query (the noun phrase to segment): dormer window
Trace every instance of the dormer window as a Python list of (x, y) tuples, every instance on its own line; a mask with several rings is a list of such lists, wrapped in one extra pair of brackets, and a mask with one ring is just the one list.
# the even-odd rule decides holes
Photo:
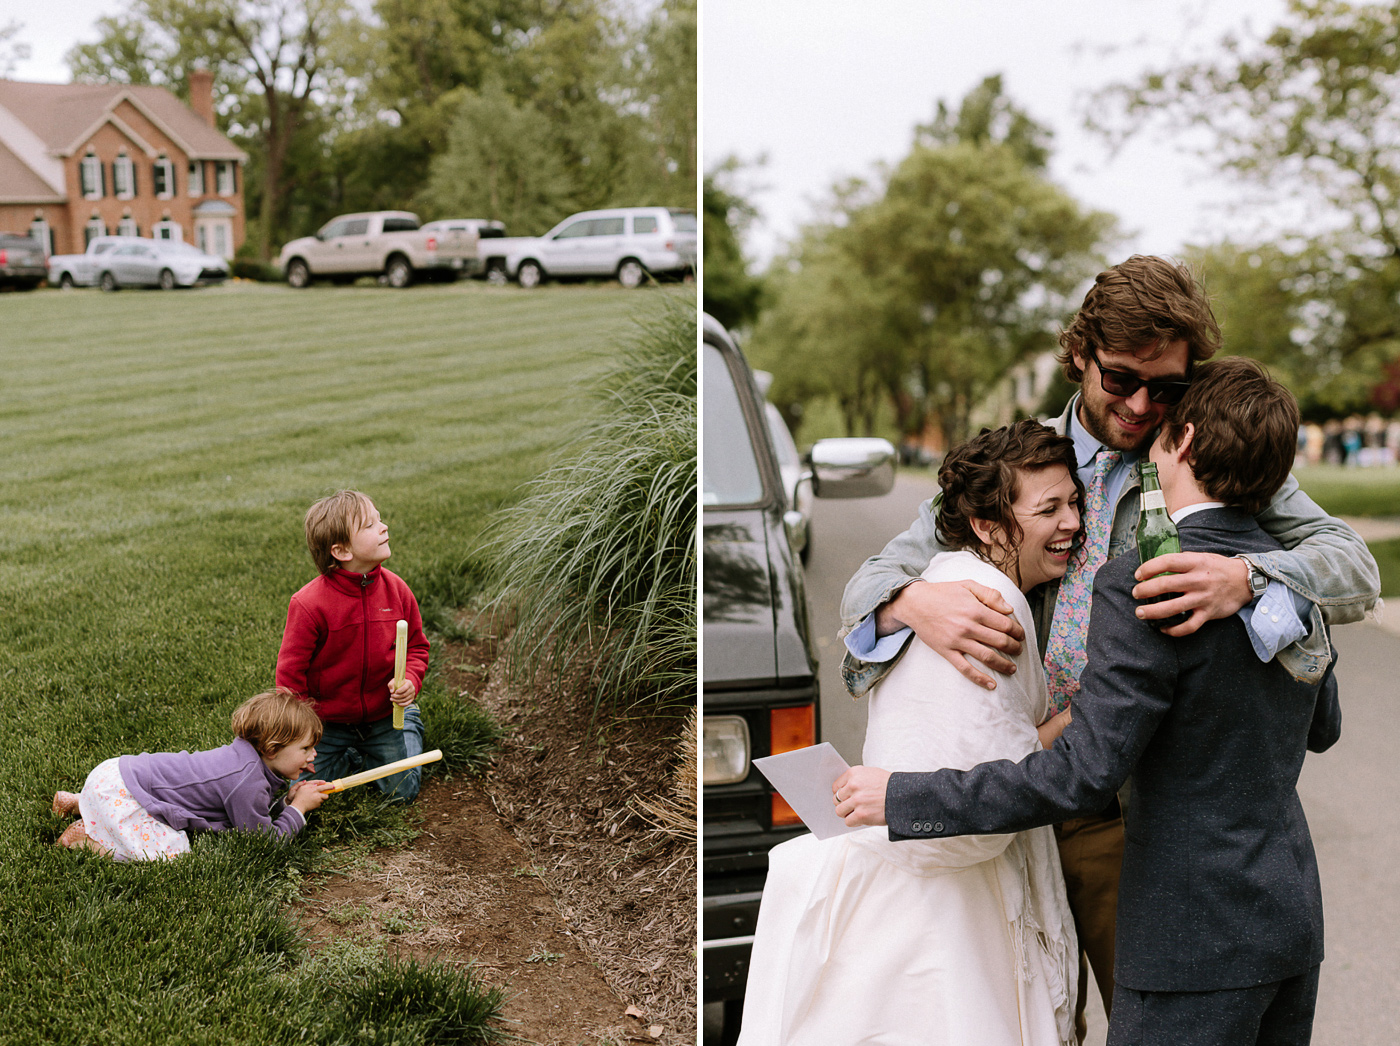
[(202, 196), (205, 192), (204, 183), (204, 161), (191, 159), (188, 165), (187, 192), (189, 196), (194, 197)]
[(153, 164), (153, 185), (156, 196), (161, 199), (169, 199), (175, 194), (175, 167), (167, 157), (161, 154)]
[(113, 172), (113, 186), (116, 197), (128, 200), (136, 195), (135, 169), (131, 160), (126, 154), (122, 152), (112, 164)]
[(80, 162), (80, 176), (82, 196), (86, 199), (92, 200), (102, 198), (105, 194), (105, 182), (103, 165), (94, 152), (89, 151)]

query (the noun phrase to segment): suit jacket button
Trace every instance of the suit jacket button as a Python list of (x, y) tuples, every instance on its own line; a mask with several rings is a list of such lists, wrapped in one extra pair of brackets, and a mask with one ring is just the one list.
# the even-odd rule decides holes
[(942, 832), (944, 829), (944, 824), (940, 821), (934, 823), (932, 827), (934, 831), (938, 832)]

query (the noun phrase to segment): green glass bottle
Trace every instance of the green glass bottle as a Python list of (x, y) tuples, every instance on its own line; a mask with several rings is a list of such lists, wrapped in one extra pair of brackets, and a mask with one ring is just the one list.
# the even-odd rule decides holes
[[(1137, 532), (1137, 542), (1141, 564), (1159, 555), (1179, 553), (1181, 549), (1177, 529), (1168, 514), (1155, 463), (1146, 461), (1141, 464), (1141, 512)], [(1161, 620), (1148, 622), (1158, 629), (1172, 627), (1187, 620), (1191, 614), (1183, 613)], [(1159, 602), (1174, 598), (1177, 594), (1167, 593), (1144, 602)]]

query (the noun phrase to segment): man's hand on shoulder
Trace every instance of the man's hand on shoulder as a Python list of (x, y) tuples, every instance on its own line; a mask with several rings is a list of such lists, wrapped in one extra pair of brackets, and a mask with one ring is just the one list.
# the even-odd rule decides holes
[(851, 827), (885, 825), (885, 798), (890, 772), (879, 768), (855, 765), (833, 783), (833, 797), (836, 804), (836, 813)]
[(979, 662), (989, 670), (1009, 675), (1015, 673), (1015, 665), (1009, 658), (1020, 653), (1025, 635), (1010, 606), (997, 590), (969, 580), (941, 583), (918, 580), (904, 587), (877, 612), (876, 627), (878, 635), (888, 635), (904, 627), (910, 627), (921, 641), (945, 658), (967, 679), (989, 690), (996, 689), (995, 680), (972, 662)]
[[(1137, 617), (1149, 621), (1166, 618), (1190, 611), (1191, 618), (1162, 632), (1167, 635), (1178, 637), (1192, 634), (1208, 621), (1230, 617), (1251, 601), (1246, 560), (1211, 553), (1185, 552), (1155, 557), (1138, 568), (1134, 576), (1139, 583), (1132, 590), (1133, 599), (1144, 600), (1170, 593), (1180, 593), (1179, 597), (1158, 603), (1144, 603), (1137, 608)], [(1171, 576), (1156, 576), (1168, 572)]]

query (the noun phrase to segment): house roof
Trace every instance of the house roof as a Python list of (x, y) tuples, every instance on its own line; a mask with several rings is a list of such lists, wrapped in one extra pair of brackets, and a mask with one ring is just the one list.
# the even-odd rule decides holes
[(0, 203), (31, 203), (40, 204), (64, 202), (64, 195), (57, 193), (25, 163), (0, 141)]
[(247, 155), (162, 86), (111, 84), (56, 84), (24, 82), (0, 79), (0, 105), (42, 140), (52, 156), (68, 156), (79, 150), (98, 127), (110, 120), (130, 136), (131, 130), (113, 112), (126, 99), (193, 159), (247, 161)]

